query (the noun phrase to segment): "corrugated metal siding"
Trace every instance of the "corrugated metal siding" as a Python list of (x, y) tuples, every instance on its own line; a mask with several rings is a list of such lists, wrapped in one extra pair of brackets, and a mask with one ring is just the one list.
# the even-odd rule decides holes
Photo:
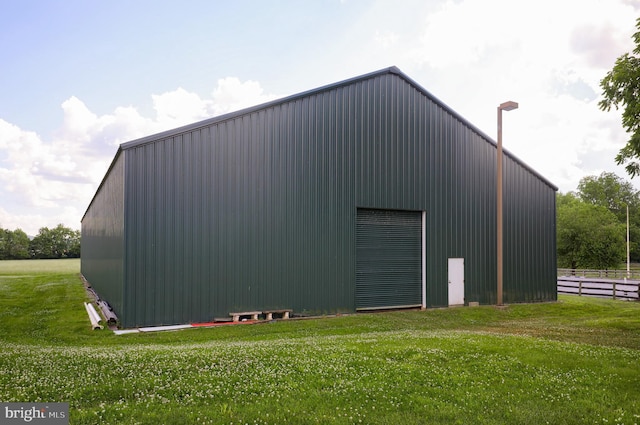
[[(351, 223), (354, 212), (348, 205), (352, 189), (334, 175), (349, 171), (347, 145), (326, 146), (326, 140), (335, 138), (336, 124), (323, 125), (334, 120), (327, 98), (304, 99), (297, 103), (263, 111), (129, 150), (127, 191), (132, 195), (127, 220), (130, 225), (127, 280), (131, 283), (127, 294), (138, 307), (128, 313), (135, 317), (135, 324), (199, 321), (227, 315), (232, 311), (284, 308), (292, 308), (298, 312), (318, 313), (353, 310), (354, 291), (351, 244), (343, 245), (343, 238), (355, 235)], [(351, 294), (345, 297), (345, 288), (351, 286)]]
[(422, 296), (422, 212), (383, 210), (357, 209), (356, 239), (356, 309), (412, 307), (421, 306)]
[(81, 271), (83, 275), (102, 298), (106, 299), (114, 309), (117, 315), (122, 315), (124, 302), (123, 293), (124, 279), (123, 275), (124, 265), (124, 172), (125, 152), (121, 152), (119, 156), (115, 161), (107, 177), (96, 194), (82, 221), (81, 238)]
[(557, 300), (556, 276), (555, 213), (555, 194), (537, 179), (532, 179), (530, 173), (508, 158), (504, 165), (505, 173), (504, 218), (504, 298), (505, 302), (531, 302)]
[[(205, 320), (240, 310), (292, 308), (299, 313), (325, 313), (355, 310), (355, 232), (357, 207), (426, 211), (427, 306), (447, 306), (447, 258), (465, 258), (466, 300), (487, 303), (495, 302), (495, 145), (419, 88), (395, 72), (385, 72), (240, 113), (140, 142), (127, 144), (126, 183), (126, 273), (127, 325), (166, 324)], [(511, 253), (505, 277), (505, 292), (507, 301), (553, 299), (555, 260), (555, 189), (507, 155), (505, 208), (521, 217), (505, 223), (505, 252)], [(522, 234), (535, 242), (522, 248)]]

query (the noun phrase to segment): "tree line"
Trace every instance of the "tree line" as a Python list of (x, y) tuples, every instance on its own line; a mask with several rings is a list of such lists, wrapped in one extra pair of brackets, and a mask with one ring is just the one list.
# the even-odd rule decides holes
[(55, 228), (51, 228), (46, 227), (40, 228), (38, 234), (31, 239), (24, 231), (20, 229), (12, 230), (0, 228), (0, 260), (21, 259), (45, 259), (76, 258), (80, 258), (80, 231), (70, 229), (59, 223)]
[(614, 173), (603, 172), (600, 176), (589, 176), (581, 179), (576, 192), (558, 193), (557, 198), (557, 247), (558, 267), (567, 268), (606, 269), (619, 268), (626, 260), (626, 236), (627, 206), (629, 215), (630, 257), (631, 262), (640, 262), (640, 193), (633, 188), (631, 183), (625, 181)]

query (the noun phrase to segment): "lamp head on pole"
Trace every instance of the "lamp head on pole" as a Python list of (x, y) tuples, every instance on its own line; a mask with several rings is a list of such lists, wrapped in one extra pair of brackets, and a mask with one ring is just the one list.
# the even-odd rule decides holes
[(518, 103), (513, 101), (508, 101), (501, 104), (500, 103), (499, 109), (501, 110), (510, 111), (518, 108)]

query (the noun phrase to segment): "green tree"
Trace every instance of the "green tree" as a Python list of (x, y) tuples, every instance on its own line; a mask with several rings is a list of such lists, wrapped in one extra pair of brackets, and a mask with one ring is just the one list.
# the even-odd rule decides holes
[(13, 259), (25, 259), (29, 258), (29, 239), (25, 232), (20, 229), (17, 229), (13, 231), (6, 229), (0, 229), (0, 260)]
[(558, 192), (556, 196), (556, 207), (558, 210), (563, 207), (570, 205), (578, 201), (578, 199), (577, 195), (573, 192), (569, 192), (565, 194)]
[(640, 21), (639, 17), (636, 22), (637, 31), (633, 36), (635, 47), (632, 54), (625, 53), (617, 59), (612, 70), (601, 80), (600, 85), (603, 91), (603, 99), (598, 103), (601, 110), (610, 111), (612, 107), (624, 109), (622, 116), (622, 124), (626, 131), (630, 134), (630, 138), (624, 147), (620, 150), (615, 159), (618, 165), (624, 164), (627, 171), (632, 178), (640, 173), (640, 135), (640, 56)]
[(558, 194), (557, 201), (557, 250), (559, 267), (605, 269), (618, 267), (625, 257), (625, 229), (614, 214), (603, 206), (590, 204), (579, 199), (575, 194)]
[(67, 247), (66, 256), (69, 258), (80, 258), (81, 254), (81, 234), (79, 230), (74, 231), (72, 230), (67, 236)]
[(39, 233), (33, 239), (30, 246), (31, 254), (34, 258), (41, 258), (43, 259), (80, 257), (80, 232), (66, 227), (62, 224), (60, 224), (52, 229), (45, 227), (39, 229)]
[(640, 205), (640, 200), (637, 192), (631, 183), (625, 181), (614, 173), (604, 172), (597, 176), (588, 176), (581, 179), (578, 188), (577, 195), (584, 201), (596, 205), (604, 206), (611, 211), (622, 221), (626, 221), (626, 206), (637, 210)]
[(53, 243), (52, 238), (51, 231), (48, 227), (40, 228), (38, 234), (31, 240), (30, 247), (31, 257), (39, 259), (47, 259), (56, 258), (54, 254)]
[(615, 214), (619, 222), (626, 227), (627, 211), (627, 205), (629, 214), (630, 246), (630, 256), (632, 261), (636, 262), (640, 261), (640, 196), (631, 183), (624, 180), (614, 173), (604, 172), (597, 176), (589, 176), (582, 178), (578, 186), (578, 190), (577, 194), (579, 198), (588, 203), (605, 207)]
[(10, 244), (9, 237), (9, 232), (11, 232), (7, 229), (0, 228), (0, 260), (4, 260), (9, 259), (8, 254), (9, 256), (9, 248)]
[(28, 259), (30, 256), (29, 251), (29, 247), (30, 241), (28, 236), (23, 230), (18, 228), (12, 232), (11, 239), (11, 244), (10, 259)]

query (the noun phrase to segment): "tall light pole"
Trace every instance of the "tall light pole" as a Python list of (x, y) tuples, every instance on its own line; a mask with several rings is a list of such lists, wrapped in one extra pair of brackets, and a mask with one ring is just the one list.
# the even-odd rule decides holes
[(499, 105), (497, 109), (497, 198), (497, 306), (503, 306), (503, 165), (502, 132), (502, 111), (510, 111), (518, 108), (518, 103), (512, 101), (508, 101)]
[(627, 259), (626, 257), (627, 263), (627, 278), (630, 278), (630, 249), (629, 228), (629, 212), (628, 203), (626, 206), (626, 241)]

